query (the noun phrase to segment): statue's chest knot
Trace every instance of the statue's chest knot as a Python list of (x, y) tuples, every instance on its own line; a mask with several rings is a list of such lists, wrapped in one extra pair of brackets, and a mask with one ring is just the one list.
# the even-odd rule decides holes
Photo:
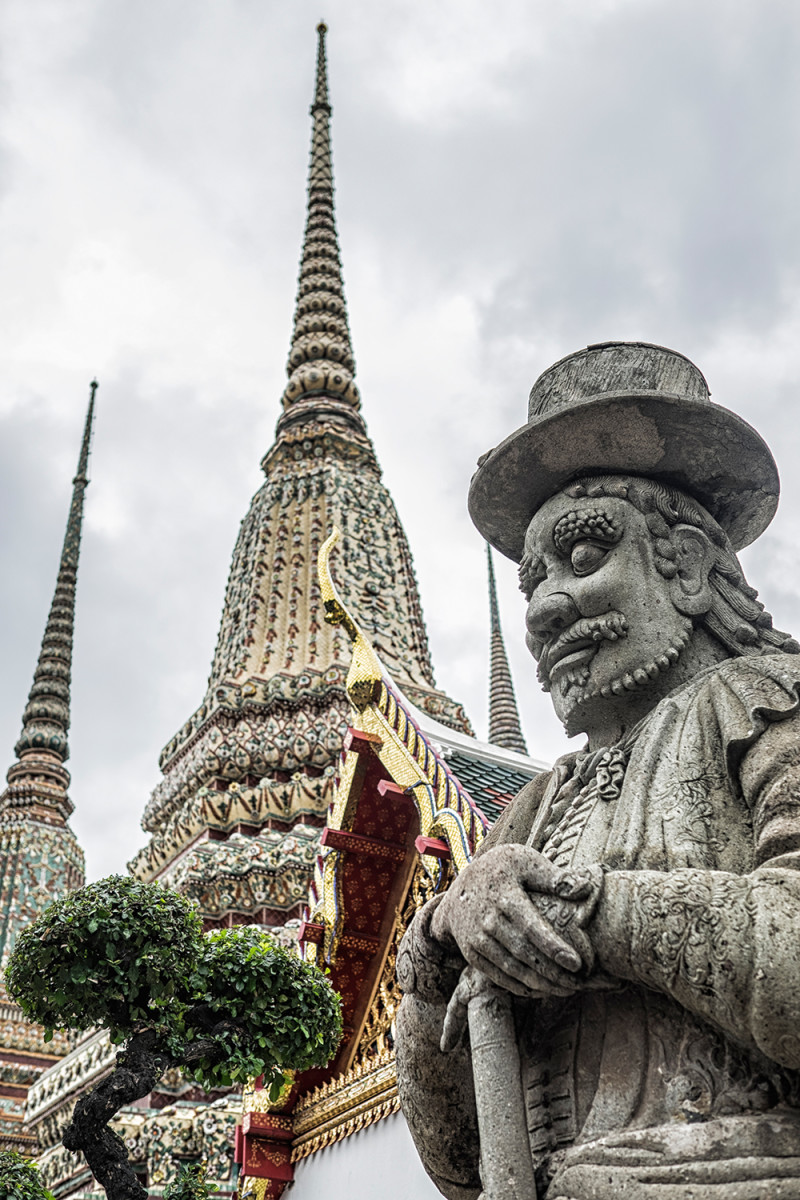
[(571, 776), (564, 781), (555, 796), (543, 833), (542, 852), (559, 866), (566, 867), (571, 861), (576, 845), (585, 830), (594, 807), (599, 802), (608, 805), (617, 800), (621, 793), (632, 745), (620, 744), (577, 755)]
[(603, 751), (594, 767), (594, 778), (596, 790), (600, 799), (608, 803), (619, 799), (624, 780), (630, 754), (630, 750), (619, 747), (613, 747)]

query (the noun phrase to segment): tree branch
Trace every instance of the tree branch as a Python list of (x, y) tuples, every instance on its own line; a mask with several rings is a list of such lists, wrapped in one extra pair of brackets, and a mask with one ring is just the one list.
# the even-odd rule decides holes
[(235, 1022), (228, 1020), (218, 1020), (208, 1031), (207, 1036), (198, 1038), (187, 1044), (181, 1055), (180, 1064), (190, 1067), (206, 1058), (216, 1065), (228, 1058), (228, 1050), (225, 1045), (217, 1040), (220, 1034), (226, 1032), (243, 1033), (242, 1028)]

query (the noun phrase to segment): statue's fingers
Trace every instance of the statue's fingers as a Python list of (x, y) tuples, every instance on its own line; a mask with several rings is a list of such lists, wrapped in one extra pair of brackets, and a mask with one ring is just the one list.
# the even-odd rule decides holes
[(526, 847), (521, 867), (520, 881), (523, 886), (534, 892), (538, 892), (577, 902), (587, 899), (595, 888), (590, 874), (585, 870), (572, 871), (558, 867), (549, 859), (537, 851)]
[(549, 859), (539, 852), (530, 848), (525, 848), (522, 852), (519, 878), (522, 885), (534, 891), (539, 891), (555, 894), (558, 886), (563, 884), (565, 872)]
[(534, 996), (549, 996), (568, 997), (574, 995), (575, 987), (562, 988), (556, 985), (534, 970), (524, 967), (509, 955), (503, 957), (500, 963), (477, 952), (474, 956), (474, 965), (493, 983), (504, 990), (516, 995), (527, 998)]
[(565, 970), (574, 973), (580, 970), (583, 964), (580, 956), (576, 950), (560, 936), (556, 932), (547, 920), (531, 904), (525, 928), (525, 935), (544, 956)]
[(594, 947), (589, 937), (584, 930), (574, 924), (570, 926), (570, 935), (572, 942), (572, 947), (581, 958), (583, 967), (585, 971), (589, 971), (593, 968), (596, 957)]
[(562, 899), (567, 899), (575, 902), (587, 899), (595, 889), (595, 883), (589, 873), (585, 871), (564, 871), (555, 886), (555, 894)]
[[(560, 966), (546, 955), (535, 939), (529, 936), (529, 914), (526, 907), (523, 911), (523, 917), (516, 920), (511, 920), (501, 914), (492, 921), (491, 939), (499, 946), (501, 952), (506, 952), (510, 957), (537, 974), (544, 976), (555, 987), (572, 991), (575, 984), (574, 974)], [(481, 952), (494, 959), (494, 951), (487, 946), (479, 945)]]
[(491, 935), (498, 937), (519, 957), (533, 965), (530, 959), (531, 955), (543, 957), (564, 970), (575, 973), (580, 970), (583, 964), (580, 954), (554, 930), (552, 926), (538, 911), (534, 904), (523, 893), (509, 898), (495, 916), (490, 914), (484, 920), (484, 930)]
[(509, 974), (494, 962), (476, 950), (472, 950), (471, 959), (471, 964), (481, 971), (489, 981), (498, 987), (515, 995), (523, 997), (529, 996), (530, 992), (527, 986), (513, 974)]
[[(549, 985), (560, 990), (567, 989), (570, 995), (574, 989), (574, 977), (536, 953), (525, 940), (509, 929), (507, 941), (503, 937), (502, 928), (498, 937), (483, 936), (475, 940), (474, 951), (503, 974), (503, 982), (499, 985), (514, 991), (507, 980), (523, 985), (526, 990), (537, 987), (541, 978), (545, 978)], [(484, 970), (480, 962), (473, 962), (479, 969)], [(499, 980), (494, 976), (488, 976), (495, 982)]]
[(448, 1053), (455, 1048), (461, 1037), (466, 1024), (467, 1016), (467, 1005), (461, 993), (460, 983), (451, 997), (446, 1010), (440, 1042), (440, 1048), (443, 1053)]

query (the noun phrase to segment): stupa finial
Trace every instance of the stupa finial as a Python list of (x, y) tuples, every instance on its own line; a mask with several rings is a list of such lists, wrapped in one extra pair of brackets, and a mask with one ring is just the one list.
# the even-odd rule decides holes
[(354, 382), (355, 365), (347, 317), (335, 221), (333, 175), (330, 132), (331, 107), (329, 102), (325, 45), (327, 26), (322, 21), (317, 27), (318, 40), (315, 91), (311, 107), (312, 133), (308, 186), (307, 217), (302, 252), (292, 340), (287, 367), (289, 379), (283, 395), (284, 418), (298, 419), (307, 410), (310, 416), (322, 403), (335, 406), (345, 414), (354, 412), (360, 407), (359, 394)]
[[(18, 776), (26, 758), (34, 754), (61, 765), (69, 756), (67, 737), (70, 721), (70, 689), (76, 582), (82, 527), (84, 495), (88, 482), (88, 466), (97, 384), (95, 379), (90, 386), (90, 396), (65, 534), (54, 595), (46, 625), (32, 686), (23, 715), (23, 728), (14, 752), (20, 761), (9, 772), (9, 783)], [(68, 773), (55, 771), (60, 780)]]
[(501, 629), (491, 548), (487, 543), (487, 555), (491, 629), (489, 708), (489, 739), (490, 743), (524, 754), (528, 753), (520, 722), (511, 674)]
[(328, 98), (327, 75), (327, 68), (325, 48), (325, 37), (328, 28), (324, 21), (320, 21), (316, 28), (318, 36), (316, 86), (314, 99), (311, 109), (312, 117), (318, 107), (326, 108), (330, 116), (330, 107)]

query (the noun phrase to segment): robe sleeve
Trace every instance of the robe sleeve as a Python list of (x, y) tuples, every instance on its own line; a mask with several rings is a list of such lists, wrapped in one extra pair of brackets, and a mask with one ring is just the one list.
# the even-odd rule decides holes
[(644, 984), (666, 994), (750, 1049), (757, 1049), (783, 1067), (800, 1068), (800, 782), (800, 715), (796, 710), (781, 720), (768, 721), (742, 757), (738, 769), (742, 794), (751, 811), (753, 846), (743, 847), (743, 854), (756, 868), (743, 876), (721, 871), (686, 869), (665, 871), (608, 871), (590, 932), (600, 965), (614, 976)]

